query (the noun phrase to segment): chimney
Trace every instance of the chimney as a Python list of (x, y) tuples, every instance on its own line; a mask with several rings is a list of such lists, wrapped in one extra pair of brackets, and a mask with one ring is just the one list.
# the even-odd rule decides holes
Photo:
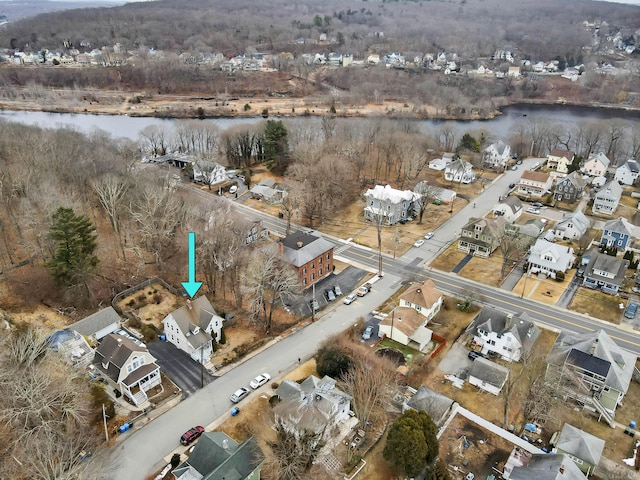
[(189, 310), (192, 310), (192, 306), (191, 301), (190, 299), (187, 299), (186, 303)]
[(510, 313), (506, 315), (505, 324), (505, 329), (508, 329), (512, 327), (513, 314)]
[(229, 448), (229, 442), (227, 438), (223, 439), (222, 444), (223, 449), (228, 450)]
[(598, 343), (598, 339), (596, 338), (593, 343), (592, 346), (590, 354), (593, 356), (594, 355), (595, 355)]
[(419, 288), (417, 289), (416, 290), (417, 293), (421, 293), (421, 288)]
[(298, 241), (297, 244), (297, 248), (300, 249), (304, 246), (302, 245), (304, 245), (302, 241)]

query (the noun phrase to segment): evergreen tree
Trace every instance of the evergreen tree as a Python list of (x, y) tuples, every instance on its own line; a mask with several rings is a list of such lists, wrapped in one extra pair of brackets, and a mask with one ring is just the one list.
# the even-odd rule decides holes
[(428, 414), (424, 411), (408, 410), (391, 426), (383, 452), (383, 457), (397, 470), (407, 476), (412, 477), (423, 471), (425, 467), (436, 459), (439, 449), (436, 426)]
[(272, 171), (279, 173), (284, 173), (288, 164), (288, 143), (287, 138), (288, 132), (286, 127), (282, 121), (278, 120), (267, 120), (265, 125), (263, 137), (264, 155), (267, 167)]
[(50, 230), (50, 236), (56, 243), (52, 258), (46, 265), (50, 270), (55, 280), (61, 285), (66, 287), (83, 283), (86, 277), (98, 264), (98, 259), (94, 254), (97, 244), (93, 231), (95, 227), (85, 215), (75, 215), (73, 209), (60, 207), (53, 215), (53, 220)]

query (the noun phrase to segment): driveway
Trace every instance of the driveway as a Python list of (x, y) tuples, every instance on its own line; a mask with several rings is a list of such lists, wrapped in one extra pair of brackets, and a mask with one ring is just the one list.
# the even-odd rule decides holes
[(448, 374), (453, 374), (462, 379), (466, 379), (467, 373), (471, 368), (473, 362), (468, 357), (469, 350), (460, 342), (455, 342), (447, 354), (440, 362), (438, 365), (438, 369)]
[(199, 363), (195, 361), (185, 352), (177, 348), (172, 343), (157, 340), (147, 345), (150, 352), (155, 358), (162, 371), (177, 385), (181, 388), (185, 397), (194, 393), (204, 385), (211, 383), (215, 378), (203, 367)]

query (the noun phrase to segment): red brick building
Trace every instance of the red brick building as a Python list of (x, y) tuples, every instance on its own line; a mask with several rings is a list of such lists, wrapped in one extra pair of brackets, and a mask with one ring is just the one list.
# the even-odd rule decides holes
[(321, 279), (333, 272), (333, 251), (334, 245), (320, 236), (313, 234), (297, 231), (282, 239), (279, 243), (280, 253), (296, 270), (303, 288), (307, 288)]

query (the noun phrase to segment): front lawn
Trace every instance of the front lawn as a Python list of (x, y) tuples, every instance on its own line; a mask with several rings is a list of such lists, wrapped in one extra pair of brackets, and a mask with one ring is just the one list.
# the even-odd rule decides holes
[(571, 303), (568, 308), (573, 311), (580, 313), (585, 313), (593, 317), (606, 320), (612, 323), (619, 324), (621, 320), (622, 311), (619, 306), (621, 302), (620, 297), (607, 294), (600, 291), (587, 289), (589, 288), (580, 287), (576, 293)]

